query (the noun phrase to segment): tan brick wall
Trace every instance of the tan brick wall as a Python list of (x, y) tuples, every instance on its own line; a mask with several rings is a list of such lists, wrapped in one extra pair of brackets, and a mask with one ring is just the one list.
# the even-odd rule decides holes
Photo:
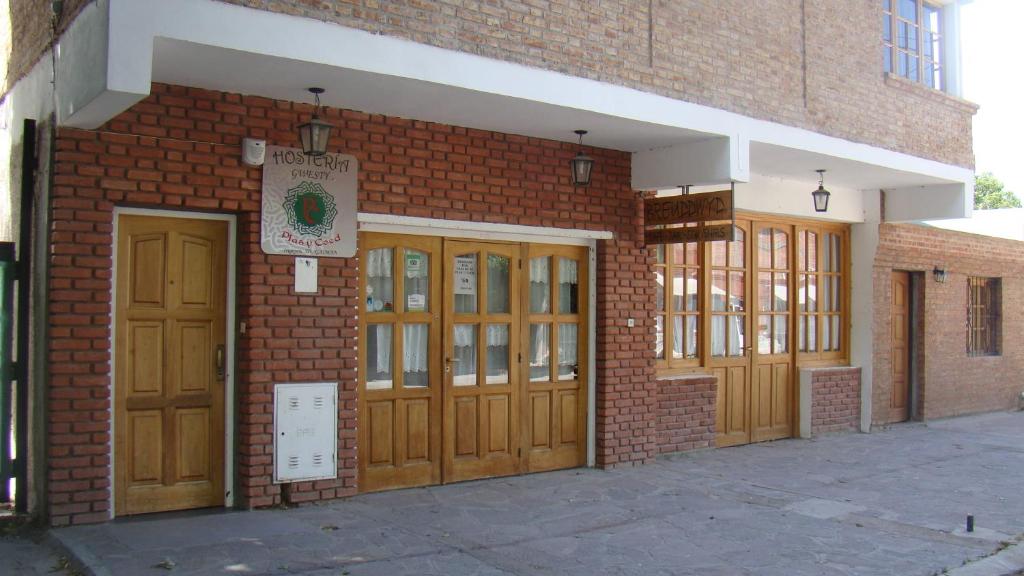
[[(237, 421), (239, 447), (236, 460), (241, 502), (251, 507), (351, 495), (356, 491), (356, 405), (357, 259), (321, 259), (319, 295), (295, 295), (292, 288), (293, 257), (265, 255), (259, 248), (261, 169), (240, 165), (241, 135), (265, 139), (271, 144), (297, 146), (294, 127), (312, 112), (308, 105), (175, 86), (153, 85), (151, 96), (96, 131), (62, 129), (57, 136), (50, 236), (50, 317), (48, 407), (49, 516), (53, 524), (101, 521), (108, 516), (111, 358), (110, 350), (113, 208), (120, 205), (230, 213), (238, 216), (238, 320), (249, 326), (238, 338)], [(615, 239), (600, 242), (597, 251), (597, 464), (604, 467), (648, 462), (655, 456), (654, 335), (651, 315), (642, 312), (654, 300), (646, 253), (642, 245), (640, 200), (629, 186), (629, 154), (588, 148), (597, 161), (591, 187), (575, 189), (569, 181), (568, 161), (576, 152), (576, 145), (329, 108), (323, 117), (340, 128), (330, 148), (352, 154), (359, 159), (359, 207), (361, 211), (446, 219), (613, 231)], [(339, 381), (339, 479), (282, 486), (272, 484), (272, 384), (276, 381)], [(628, 317), (638, 318), (636, 328), (625, 328)]]
[(656, 433), (658, 453), (668, 453), (713, 447), (715, 438), (717, 377), (711, 376), (690, 376), (679, 379), (658, 379), (657, 384), (657, 412)]
[(812, 435), (843, 431), (855, 430), (859, 428), (860, 412), (861, 368), (828, 368), (813, 371), (811, 382), (812, 389), (811, 430)]
[[(874, 328), (873, 423), (888, 423), (891, 388), (891, 270), (921, 271), (922, 314), (918, 315), (916, 325), (921, 349), (917, 351), (921, 409), (920, 417), (929, 419), (983, 411), (1012, 409), (1017, 407), (1018, 395), (1024, 388), (1024, 249), (1024, 243), (910, 224), (881, 224), (880, 241), (874, 268), (875, 317)], [(1002, 355), (989, 357), (968, 357), (966, 348), (967, 280), (969, 276), (998, 277), (1002, 279)], [(932, 271), (935, 265), (947, 269), (947, 281), (941, 284), (934, 281)]]
[(342, 2), (312, 2), (308, 0), (222, 0), (233, 4), (339, 23), (345, 26), (625, 86), (803, 128), (961, 166), (973, 166), (972, 136), (973, 105), (922, 86), (884, 77), (881, 59), (881, 3), (875, 0), (808, 2), (797, 0), (677, 0), (580, 2), (575, 0), (470, 2), (465, 0), (353, 0)]
[[(23, 76), (28, 73), (41, 56), (49, 47), (53, 37), (51, 4), (50, 0), (7, 0), (3, 9), (9, 11), (0, 17), (0, 22), (9, 17), (10, 34), (0, 34), (0, 49), (2, 56), (0, 63), (0, 77), (4, 78), (0, 90), (0, 94), (4, 94)], [(65, 0), (65, 4), (58, 27), (58, 34), (62, 32), (84, 6), (93, 0)]]

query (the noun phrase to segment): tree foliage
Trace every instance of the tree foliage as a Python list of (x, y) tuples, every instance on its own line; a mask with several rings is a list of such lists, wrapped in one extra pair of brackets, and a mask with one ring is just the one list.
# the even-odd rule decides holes
[(1021, 200), (1011, 191), (1004, 189), (1004, 184), (990, 172), (986, 172), (975, 177), (974, 208), (983, 210), (987, 209), (1008, 208), (1022, 208)]

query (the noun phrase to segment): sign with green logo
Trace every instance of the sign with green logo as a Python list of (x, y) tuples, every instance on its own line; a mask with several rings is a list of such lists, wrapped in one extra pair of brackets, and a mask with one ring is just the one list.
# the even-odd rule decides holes
[(358, 162), (353, 156), (329, 153), (320, 157), (305, 156), (300, 149), (268, 146), (263, 172), (261, 224), (261, 247), (265, 253), (326, 257), (352, 257), (356, 251), (357, 181)]

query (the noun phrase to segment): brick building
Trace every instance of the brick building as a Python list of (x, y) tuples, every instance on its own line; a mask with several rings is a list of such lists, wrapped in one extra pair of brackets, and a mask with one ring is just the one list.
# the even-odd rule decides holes
[[(788, 2), (457, 2), (312, 3), (303, 1), (111, 0), (67, 2), (55, 16), (41, 2), (12, 1), (0, 175), (10, 188), (0, 204), (0, 233), (26, 249), (32, 300), (23, 376), (27, 446), (21, 498), (56, 526), (161, 510), (216, 506), (254, 507), (348, 496), (361, 492), (571, 467), (641, 465), (663, 453), (854, 429), (900, 420), (1016, 406), (1018, 343), (994, 322), (1016, 322), (1019, 244), (921, 228), (900, 222), (969, 216), (973, 176), (970, 128), (975, 106), (959, 98), (958, 3), (866, 1), (834, 7)], [(681, 192), (731, 189), (736, 209), (731, 240), (645, 246), (645, 202)], [(334, 127), (322, 161), (298, 154), (298, 128), (315, 113)], [(595, 160), (590, 184), (575, 186), (568, 166), (580, 151)], [(816, 212), (810, 194), (820, 182), (832, 192), (827, 212)], [(316, 110), (308, 86), (325, 88)], [(932, 281), (935, 267), (948, 269), (944, 284)], [(992, 248), (1008, 255), (1004, 263), (984, 253)], [(296, 189), (275, 182), (305, 177)], [(973, 321), (967, 338), (959, 314)]]

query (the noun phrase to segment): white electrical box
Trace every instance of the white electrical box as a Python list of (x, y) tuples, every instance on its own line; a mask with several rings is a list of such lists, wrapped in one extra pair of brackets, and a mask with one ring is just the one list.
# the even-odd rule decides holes
[(337, 478), (337, 382), (317, 383), (284, 383), (274, 385), (274, 482), (278, 483)]

